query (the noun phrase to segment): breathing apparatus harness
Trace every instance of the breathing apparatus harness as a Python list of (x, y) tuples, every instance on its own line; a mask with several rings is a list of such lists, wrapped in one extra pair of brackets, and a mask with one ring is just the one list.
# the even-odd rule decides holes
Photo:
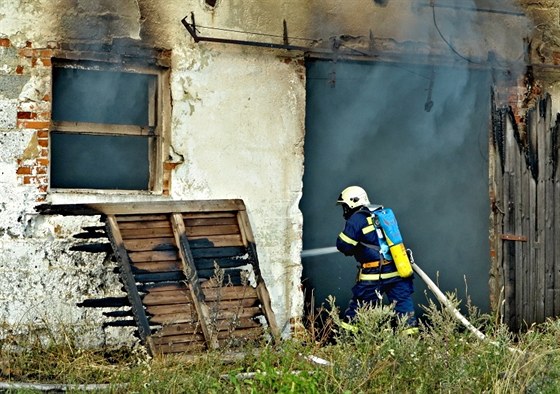
[(365, 234), (376, 231), (380, 246), (360, 242), (363, 246), (378, 251), (380, 257), (379, 268), (381, 270), (382, 265), (386, 264), (386, 257), (388, 253), (397, 267), (397, 271), (393, 273), (363, 274), (360, 268), (359, 280), (373, 280), (386, 279), (399, 276), (405, 278), (412, 276), (413, 272), (410, 255), (411, 257), (413, 253), (405, 248), (395, 216), (391, 209), (380, 206), (374, 206), (370, 205), (363, 207), (371, 214), (367, 218), (368, 225), (361, 230)]

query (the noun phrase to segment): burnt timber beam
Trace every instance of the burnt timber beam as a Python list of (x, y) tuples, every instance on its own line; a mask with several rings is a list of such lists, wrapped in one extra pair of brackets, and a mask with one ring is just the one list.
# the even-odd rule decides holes
[(146, 345), (151, 354), (154, 354), (153, 344), (150, 339), (151, 331), (147, 316), (143, 306), (142, 301), (137, 289), (135, 279), (133, 275), (128, 254), (124, 246), (124, 244), (116, 218), (112, 215), (108, 215), (106, 222), (108, 235), (120, 265), (120, 273), (121, 279), (126, 289), (127, 293), (138, 328), (140, 338)]
[(241, 199), (224, 199), (222, 200), (169, 200), (113, 203), (98, 203), (76, 204), (42, 204), (35, 207), (35, 210), (41, 214), (48, 215), (78, 216), (99, 215), (119, 215), (142, 214), (166, 214), (170, 212), (198, 212), (229, 211), (246, 210), (245, 205)]
[(210, 326), (209, 312), (205, 302), (204, 294), (201, 287), (196, 268), (188, 242), (183, 217), (181, 213), (172, 213), (170, 217), (175, 238), (184, 272), (193, 303), (199, 318), (199, 322), (208, 348), (215, 349), (219, 347), (218, 338), (214, 334)]

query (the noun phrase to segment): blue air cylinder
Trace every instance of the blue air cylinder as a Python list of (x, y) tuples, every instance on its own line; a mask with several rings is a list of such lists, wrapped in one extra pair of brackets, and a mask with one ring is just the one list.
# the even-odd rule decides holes
[(385, 238), (399, 274), (402, 278), (410, 277), (413, 273), (412, 265), (407, 254), (397, 222), (396, 218), (392, 210), (388, 208), (385, 208), (380, 210), (375, 211), (375, 215), (378, 219), (379, 225), (383, 231)]

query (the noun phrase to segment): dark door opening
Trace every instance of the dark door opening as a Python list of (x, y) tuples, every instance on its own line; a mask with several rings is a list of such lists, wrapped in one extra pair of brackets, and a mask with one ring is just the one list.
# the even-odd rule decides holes
[[(491, 82), (488, 72), (464, 68), (431, 67), (396, 64), (377, 64), (310, 60), (307, 64), (307, 97), (304, 187), (300, 207), (303, 213), (303, 250), (333, 246), (344, 224), (340, 207), (335, 206), (336, 198), (344, 187), (356, 184), (366, 189), (372, 202), (392, 208), (395, 212), (407, 247), (411, 248), (420, 267), (446, 291), (456, 291), (464, 307), (467, 295), (483, 313), (489, 309), (489, 249), (488, 138)], [(307, 297), (313, 292), (316, 308), (330, 295), (335, 295), (337, 307), (344, 309), (350, 297), (356, 274), (356, 265), (353, 259), (338, 253), (303, 258), (303, 282)], [(426, 304), (426, 286), (416, 278), (415, 304)]]

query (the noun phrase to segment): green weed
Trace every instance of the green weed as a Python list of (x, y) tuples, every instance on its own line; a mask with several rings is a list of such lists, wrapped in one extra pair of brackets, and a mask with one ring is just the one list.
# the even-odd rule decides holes
[[(560, 321), (551, 319), (514, 335), (494, 316), (481, 314), (474, 308), (468, 308), (469, 320), (484, 331), (488, 340), (481, 340), (460, 325), (452, 315), (428, 300), (418, 336), (408, 336), (400, 334), (406, 323), (399, 320), (390, 306), (364, 307), (359, 310), (355, 323), (356, 332), (344, 330), (339, 326), (339, 314), (332, 299), (328, 316), (329, 328), (319, 332), (315, 328), (298, 330), (293, 337), (276, 344), (265, 342), (235, 350), (241, 355), (236, 358), (227, 357), (230, 348), (205, 353), (195, 358), (185, 354), (149, 357), (142, 347), (112, 349), (106, 348), (83, 348), (77, 340), (78, 334), (72, 327), (58, 326), (39, 333), (19, 329), (18, 333), (3, 329), (0, 339), (0, 380), (6, 382), (25, 382), (79, 384), (109, 384), (107, 392), (118, 393), (414, 393), (558, 393), (560, 377)], [(454, 294), (448, 294), (453, 304), (460, 305)]]

